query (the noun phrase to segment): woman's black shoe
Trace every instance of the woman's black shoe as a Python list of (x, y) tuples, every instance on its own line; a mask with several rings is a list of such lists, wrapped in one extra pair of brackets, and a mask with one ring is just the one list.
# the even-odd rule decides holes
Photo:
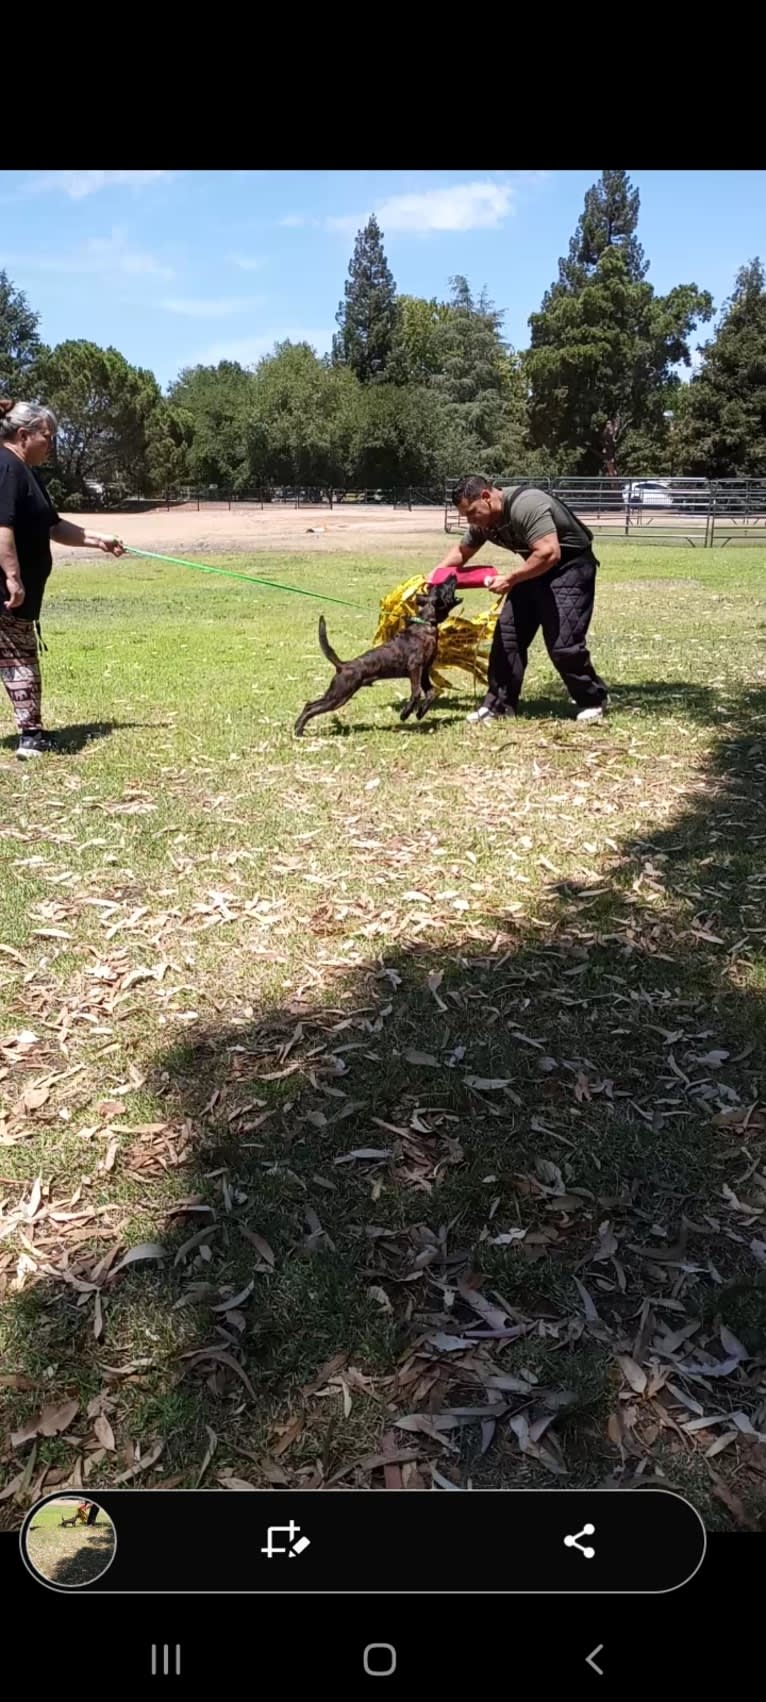
[(54, 749), (54, 743), (50, 735), (41, 729), (21, 733), (16, 753), (19, 759), (24, 760), (48, 754)]

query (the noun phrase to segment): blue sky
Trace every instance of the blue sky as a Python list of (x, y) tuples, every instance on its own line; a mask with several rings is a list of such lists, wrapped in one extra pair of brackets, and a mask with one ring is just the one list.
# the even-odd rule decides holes
[[(463, 271), (477, 290), (485, 283), (497, 305), (506, 309), (505, 333), (515, 346), (526, 346), (528, 314), (538, 307), (581, 212), (585, 192), (600, 171), (548, 172), (224, 172), (98, 171), (0, 172), (0, 264), (41, 313), (41, 332), (48, 343), (79, 337), (118, 347), (131, 362), (151, 368), (164, 386), (187, 364), (229, 358), (252, 364), (280, 338), (309, 339), (321, 353), (329, 347), (356, 230), (373, 209), (378, 214), (392, 271), (401, 292), (443, 296), (451, 274)], [(730, 292), (737, 268), (758, 252), (766, 260), (766, 171), (631, 171), (641, 195), (640, 237), (651, 263), (650, 278), (659, 291), (689, 280), (712, 291), (717, 309)]]

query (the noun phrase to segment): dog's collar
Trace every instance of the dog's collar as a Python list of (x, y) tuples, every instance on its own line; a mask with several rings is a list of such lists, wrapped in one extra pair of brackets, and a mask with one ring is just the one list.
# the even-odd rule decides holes
[(428, 625), (432, 623), (426, 621), (421, 617), (410, 617), (410, 624), (415, 624)]

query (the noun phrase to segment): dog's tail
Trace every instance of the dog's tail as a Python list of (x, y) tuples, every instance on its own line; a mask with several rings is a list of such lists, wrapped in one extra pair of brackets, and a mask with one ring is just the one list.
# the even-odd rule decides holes
[(318, 627), (319, 644), (322, 651), (325, 656), (334, 666), (338, 672), (344, 665), (331, 646), (328, 639), (324, 616), (320, 616)]

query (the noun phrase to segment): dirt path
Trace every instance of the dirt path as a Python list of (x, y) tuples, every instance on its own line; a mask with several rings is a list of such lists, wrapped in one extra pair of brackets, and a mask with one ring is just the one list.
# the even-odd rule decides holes
[(386, 554), (391, 551), (432, 550), (436, 562), (446, 546), (442, 509), (431, 508), (409, 511), (350, 505), (334, 509), (305, 507), (298, 509), (282, 506), (259, 507), (156, 510), (138, 514), (75, 514), (69, 518), (91, 530), (115, 532), (129, 545), (168, 554), (191, 555), (295, 551), (300, 553), (349, 552)]
[[(117, 532), (128, 545), (172, 555), (256, 555), (260, 552), (313, 554), (340, 553), (375, 555), (415, 552), (431, 556), (435, 564), (457, 538), (458, 533), (444, 534), (444, 511), (440, 508), (394, 509), (376, 505), (305, 506), (266, 505), (263, 509), (245, 504), (230, 508), (224, 503), (197, 509), (196, 504), (167, 510), (163, 508), (128, 514), (73, 514), (69, 518), (91, 530)], [(631, 528), (629, 542), (659, 547), (683, 539), (691, 531), (701, 543), (705, 524), (697, 516), (665, 515), (649, 517)], [(618, 516), (600, 517), (583, 511), (582, 517), (598, 532), (605, 530), (604, 542), (623, 541)], [(751, 524), (746, 542), (766, 543), (766, 526), (754, 530)], [(721, 533), (741, 530), (741, 522), (718, 523)], [(57, 559), (83, 553), (57, 549)]]

